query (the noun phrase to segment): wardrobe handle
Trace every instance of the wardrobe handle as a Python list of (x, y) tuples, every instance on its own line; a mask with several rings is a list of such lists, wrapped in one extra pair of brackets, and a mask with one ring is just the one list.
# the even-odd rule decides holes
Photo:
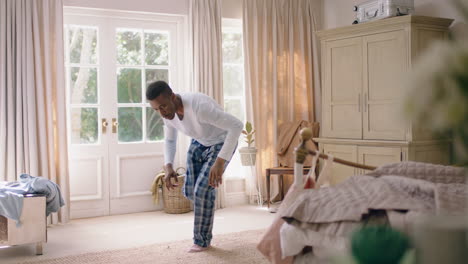
[(358, 112), (361, 112), (361, 93), (359, 93), (358, 96)]
[(364, 112), (367, 112), (368, 96), (366, 92), (364, 95)]

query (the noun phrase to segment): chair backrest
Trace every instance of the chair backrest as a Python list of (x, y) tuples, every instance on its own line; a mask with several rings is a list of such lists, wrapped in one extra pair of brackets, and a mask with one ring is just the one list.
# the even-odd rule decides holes
[[(301, 137), (299, 131), (304, 128), (310, 128), (312, 131), (312, 137), (319, 137), (319, 122), (314, 122), (312, 123), (307, 121), (301, 120), (303, 121), (287, 122), (282, 124), (279, 128), (278, 134), (278, 138), (277, 153), (279, 166), (284, 167), (293, 167), (295, 162), (294, 149), (299, 145), (301, 141)], [(317, 150), (317, 145), (312, 141), (307, 141), (306, 145), (309, 149), (313, 150)], [(305, 160), (304, 166), (311, 166), (312, 162), (311, 156)]]

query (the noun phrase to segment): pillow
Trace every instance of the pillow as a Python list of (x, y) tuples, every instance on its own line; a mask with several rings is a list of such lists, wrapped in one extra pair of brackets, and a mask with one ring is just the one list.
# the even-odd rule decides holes
[(429, 181), (435, 183), (441, 183), (445, 184), (456, 183), (466, 184), (466, 168), (460, 167), (448, 166), (426, 163), (420, 162), (408, 161), (406, 162), (394, 163), (381, 166), (365, 175), (379, 177), (386, 175), (391, 175), (423, 180)]
[(280, 230), (281, 226), (286, 222), (279, 217), (277, 217), (267, 231), (257, 246), (257, 248), (271, 263), (278, 264), (293, 264), (293, 257), (288, 257), (282, 260), (282, 255), (280, 237)]
[(285, 222), (281, 217), (282, 213), (294, 202), (301, 193), (304, 187), (293, 184), (289, 189), (279, 208), (277, 213), (278, 215), (261, 240), (257, 246), (257, 248), (271, 263), (278, 264), (282, 264), (293, 263), (293, 257), (289, 257), (282, 259), (281, 243), (280, 234), (280, 228)]

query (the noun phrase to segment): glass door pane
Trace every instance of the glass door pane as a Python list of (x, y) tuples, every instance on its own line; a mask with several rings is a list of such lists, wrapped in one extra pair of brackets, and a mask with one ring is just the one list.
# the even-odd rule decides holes
[(142, 103), (142, 82), (141, 69), (123, 68), (118, 68), (117, 73), (117, 79), (118, 99), (118, 103)]
[(66, 62), (68, 94), (68, 104), (70, 125), (69, 134), (70, 143), (78, 145), (96, 144), (100, 144), (99, 121), (100, 114), (99, 91), (99, 81), (98, 40), (98, 28), (94, 27), (77, 25), (66, 25), (65, 30), (66, 44), (65, 42), (66, 54)]
[(146, 113), (147, 135), (146, 140), (149, 141), (160, 141), (164, 139), (164, 136), (163, 121), (159, 114), (150, 107), (146, 107)]
[(142, 107), (118, 107), (118, 117), (119, 123), (118, 136), (119, 142), (141, 142), (143, 138), (142, 127), (143, 127), (142, 120)]
[(117, 28), (116, 33), (117, 79), (117, 97), (118, 119), (119, 126), (118, 131), (118, 143), (130, 143), (153, 142), (163, 140), (163, 123), (159, 116), (149, 106), (145, 98), (146, 86), (155, 81), (162, 80), (169, 83), (170, 76), (169, 71), (169, 57), (170, 53), (169, 44), (169, 33), (164, 31), (139, 29)]
[(71, 122), (71, 144), (94, 144), (98, 143), (99, 136), (98, 127), (98, 108), (91, 108), (83, 107), (77, 108), (71, 108), (70, 118)]
[(97, 104), (98, 102), (97, 72), (97, 67), (70, 67), (70, 74), (69, 78), (70, 82), (70, 99), (72, 104)]
[(169, 66), (169, 35), (166, 33), (149, 32), (145, 32), (145, 59), (146, 65), (164, 65)]
[(68, 62), (74, 64), (98, 64), (97, 49), (97, 36), (98, 36), (96, 27), (81, 26), (75, 25), (67, 25), (66, 28), (67, 46), (69, 51), (68, 54)]
[(118, 64), (123, 65), (140, 65), (142, 56), (141, 48), (141, 33), (139, 30), (125, 29), (117, 29), (116, 39), (117, 51), (117, 58)]

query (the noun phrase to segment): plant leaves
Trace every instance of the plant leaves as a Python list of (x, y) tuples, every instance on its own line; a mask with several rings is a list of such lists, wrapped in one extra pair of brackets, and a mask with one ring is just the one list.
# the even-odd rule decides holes
[(245, 127), (247, 132), (250, 133), (252, 130), (252, 124), (251, 123), (247, 121)]

